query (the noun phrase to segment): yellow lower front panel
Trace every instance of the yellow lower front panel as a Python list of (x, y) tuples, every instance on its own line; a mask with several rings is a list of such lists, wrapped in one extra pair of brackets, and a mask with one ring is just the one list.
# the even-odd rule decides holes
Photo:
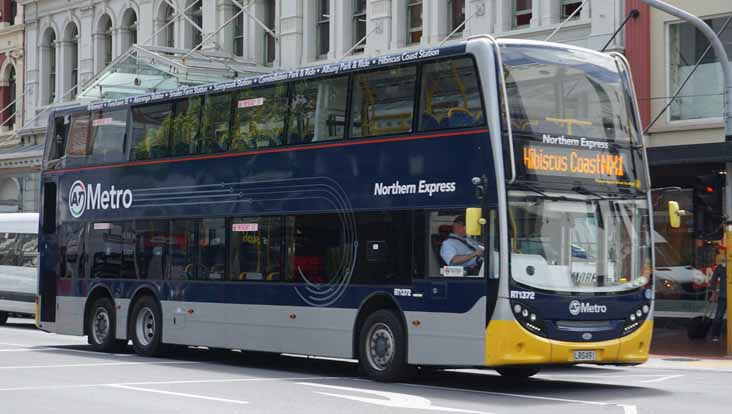
[(592, 363), (644, 363), (648, 358), (653, 326), (653, 320), (647, 321), (635, 332), (619, 339), (597, 342), (580, 343), (551, 340), (533, 334), (524, 329), (516, 320), (506, 321), (490, 321), (486, 334), (486, 348), (485, 361), (487, 366), (493, 366), (539, 364), (561, 364), (574, 363), (574, 351), (583, 350), (596, 350), (597, 360)]

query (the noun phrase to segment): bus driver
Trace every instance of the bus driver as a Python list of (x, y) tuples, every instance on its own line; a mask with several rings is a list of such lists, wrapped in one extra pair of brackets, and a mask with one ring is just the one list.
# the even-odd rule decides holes
[(440, 249), (440, 256), (448, 266), (462, 266), (468, 275), (477, 275), (482, 262), (483, 247), (477, 243), (467, 238), (465, 222), (465, 216), (459, 215), (454, 219), (451, 233), (443, 242)]

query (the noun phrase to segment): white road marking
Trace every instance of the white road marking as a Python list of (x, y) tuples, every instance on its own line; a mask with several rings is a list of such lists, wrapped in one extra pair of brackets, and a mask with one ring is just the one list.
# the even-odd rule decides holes
[(93, 367), (104, 366), (116, 366), (139, 365), (156, 365), (189, 364), (199, 364), (202, 362), (194, 361), (164, 361), (160, 362), (115, 362), (95, 363), (73, 364), (42, 365), (24, 366), (0, 366), (0, 370), (8, 370), (35, 369), (64, 368)]
[(308, 380), (312, 381), (319, 380), (326, 380), (343, 379), (340, 377), (286, 377), (272, 378), (250, 377), (244, 378), (214, 379), (184, 380), (158, 381), (136, 382), (110, 383), (91, 384), (57, 385), (33, 386), (0, 388), (0, 392), (31, 391), (54, 390), (82, 388), (106, 387), (113, 386), (129, 386), (152, 385), (166, 385), (210, 383), (242, 382), (251, 381), (299, 381)]
[(529, 395), (522, 394), (506, 393), (487, 391), (435, 386), (416, 384), (412, 384), (400, 383), (401, 385), (415, 387), (421, 387), (433, 389), (457, 391), (462, 392), (483, 394), (501, 396), (530, 399), (561, 402), (582, 404), (600, 406), (615, 406), (623, 408), (625, 414), (633, 414), (637, 413), (637, 407), (634, 405), (626, 405), (608, 402), (593, 401), (570, 399)]
[(123, 389), (136, 391), (153, 393), (173, 396), (204, 400), (228, 403), (244, 405), (245, 404), (249, 404), (247, 401), (227, 399), (195, 394), (184, 393), (160, 390), (142, 388), (133, 386), (121, 385), (107, 385), (107, 387)]
[(455, 408), (438, 406), (434, 406), (429, 399), (413, 395), (348, 387), (312, 383), (300, 382), (299, 385), (318, 387), (335, 390), (375, 395), (381, 398), (373, 398), (327, 392), (314, 392), (318, 394), (351, 400), (376, 405), (393, 408), (401, 408), (432, 411), (436, 411), (477, 414), (490, 414), (485, 412)]
[(649, 380), (639, 381), (641, 383), (651, 383), (660, 382), (668, 380), (677, 378), (685, 376), (682, 374), (676, 374), (678, 375), (673, 375), (663, 376), (659, 378)]

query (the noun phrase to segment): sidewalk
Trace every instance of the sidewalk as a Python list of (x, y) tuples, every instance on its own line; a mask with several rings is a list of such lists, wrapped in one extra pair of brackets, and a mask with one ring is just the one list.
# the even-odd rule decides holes
[(732, 357), (720, 357), (716, 358), (696, 357), (690, 357), (652, 355), (648, 362), (640, 366), (646, 368), (684, 370), (698, 370), (724, 372), (732, 372)]

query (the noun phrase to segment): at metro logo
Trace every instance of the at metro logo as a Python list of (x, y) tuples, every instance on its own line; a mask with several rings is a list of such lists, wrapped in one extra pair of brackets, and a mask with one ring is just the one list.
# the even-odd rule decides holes
[(97, 183), (96, 185), (86, 184), (78, 180), (73, 183), (69, 192), (69, 211), (74, 218), (80, 218), (86, 210), (103, 210), (124, 208), (126, 209), (131, 207), (133, 198), (132, 191), (128, 189), (120, 190), (111, 185), (110, 189), (102, 191), (101, 184)]
[(576, 316), (585, 313), (607, 313), (607, 305), (602, 305), (592, 304), (584, 302), (581, 302), (577, 300), (572, 300), (569, 305), (569, 313), (574, 316)]

